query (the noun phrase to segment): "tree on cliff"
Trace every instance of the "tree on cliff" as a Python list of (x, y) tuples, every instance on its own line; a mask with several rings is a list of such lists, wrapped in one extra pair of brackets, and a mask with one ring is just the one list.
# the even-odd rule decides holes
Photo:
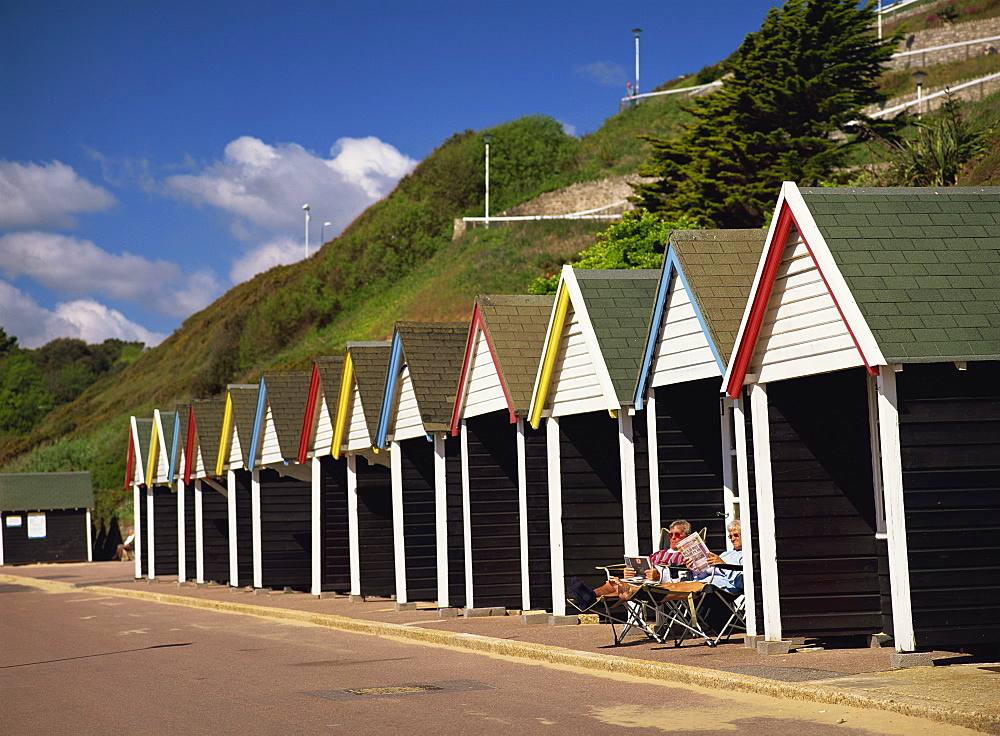
[(860, 108), (885, 99), (873, 84), (895, 47), (896, 39), (878, 40), (872, 33), (874, 1), (859, 8), (856, 0), (789, 0), (781, 7), (770, 10), (760, 30), (747, 36), (735, 56), (721, 90), (696, 100), (688, 108), (695, 118), (678, 139), (668, 140), (647, 137), (653, 147), (649, 161), (638, 168), (641, 175), (661, 178), (655, 182), (635, 185), (635, 200), (647, 209), (673, 218), (683, 214), (720, 227), (760, 227), (785, 179), (812, 186), (825, 180), (842, 161), (846, 146), (833, 138), (834, 132), (847, 130), (847, 123), (862, 118)]

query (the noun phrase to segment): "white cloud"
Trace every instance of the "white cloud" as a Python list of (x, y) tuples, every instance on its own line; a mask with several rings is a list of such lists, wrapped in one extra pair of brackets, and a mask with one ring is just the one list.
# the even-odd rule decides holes
[(624, 68), (617, 64), (599, 61), (579, 66), (575, 70), (578, 76), (604, 86), (619, 86), (624, 87), (630, 80)]
[(16, 336), (23, 347), (36, 348), (58, 337), (77, 337), (89, 343), (99, 343), (111, 337), (129, 341), (140, 341), (151, 347), (160, 343), (167, 336), (149, 330), (127, 319), (123, 314), (91, 299), (83, 299), (57, 304), (54, 311), (47, 310), (36, 303), (33, 299), (10, 284), (0, 280), (0, 312), (3, 316), (2, 326), (9, 335)]
[(0, 235), (0, 271), (9, 279), (27, 276), (48, 289), (71, 296), (98, 294), (142, 305), (166, 316), (185, 317), (210, 303), (223, 290), (215, 277), (208, 269), (185, 275), (176, 264), (162, 260), (153, 261), (127, 252), (116, 255), (103, 250), (90, 241), (57, 234), (32, 231)]
[(234, 284), (242, 283), (259, 273), (265, 272), (274, 266), (293, 263), (303, 258), (304, 254), (304, 243), (290, 239), (278, 239), (263, 244), (234, 261), (230, 274), (230, 278)]
[[(338, 234), (369, 205), (386, 195), (417, 163), (390, 145), (372, 137), (339, 139), (331, 149), (331, 159), (319, 157), (297, 144), (268, 144), (256, 138), (243, 136), (225, 146), (223, 159), (210, 164), (199, 173), (169, 176), (165, 180), (163, 190), (167, 195), (202, 206), (215, 207), (232, 216), (230, 228), (233, 235), (245, 242), (259, 244), (273, 252), (273, 242), (304, 231), (303, 203), (311, 206), (311, 243), (318, 243), (322, 223), (328, 221), (333, 225), (325, 231), (328, 238)], [(244, 270), (243, 264), (234, 264), (234, 269)]]
[(3, 205), (0, 209), (0, 228), (10, 229), (31, 228), (71, 228), (76, 224), (72, 214), (104, 211), (115, 205), (116, 199), (106, 190), (79, 177), (72, 167), (57, 161), (42, 165), (32, 163), (24, 164), (8, 161), (0, 161), (0, 201)]

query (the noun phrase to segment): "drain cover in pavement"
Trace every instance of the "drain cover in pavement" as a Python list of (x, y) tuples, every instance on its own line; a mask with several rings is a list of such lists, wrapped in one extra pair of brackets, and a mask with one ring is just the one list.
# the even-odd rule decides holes
[(332, 700), (353, 700), (389, 696), (434, 692), (460, 692), (478, 690), (493, 689), (486, 684), (470, 680), (454, 680), (432, 683), (404, 683), (392, 685), (359, 687), (340, 690), (318, 691), (306, 691), (305, 694)]
[(811, 668), (781, 667), (758, 665), (747, 665), (725, 668), (720, 668), (725, 671), (768, 679), (789, 682), (800, 682), (841, 677), (846, 673), (828, 671)]

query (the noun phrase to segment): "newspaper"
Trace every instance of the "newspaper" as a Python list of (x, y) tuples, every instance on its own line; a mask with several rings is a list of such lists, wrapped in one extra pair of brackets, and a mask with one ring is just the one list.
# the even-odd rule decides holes
[(678, 542), (677, 547), (683, 555), (686, 563), (689, 568), (694, 571), (701, 571), (710, 565), (709, 558), (710, 552), (700, 536), (699, 532), (695, 532)]

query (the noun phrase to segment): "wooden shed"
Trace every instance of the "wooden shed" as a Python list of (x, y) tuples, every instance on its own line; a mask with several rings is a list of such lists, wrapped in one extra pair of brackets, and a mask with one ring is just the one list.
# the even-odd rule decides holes
[(92, 532), (91, 511), (94, 507), (94, 496), (90, 472), (34, 473), (0, 473), (0, 565), (22, 564), (44, 562), (92, 561)]
[[(650, 535), (642, 539), (641, 553), (656, 548), (660, 529), (676, 518), (688, 519), (696, 529), (706, 528), (709, 547), (717, 552), (729, 546), (724, 524), (733, 519), (748, 519), (743, 529), (743, 549), (747, 560), (753, 559), (752, 496), (746, 459), (743, 397), (725, 399), (722, 383), (767, 232), (759, 230), (685, 230), (672, 232), (667, 244), (634, 404), (645, 413), (650, 493)], [(749, 610), (754, 611), (754, 568), (749, 564), (746, 576)], [(756, 623), (751, 615), (747, 631), (754, 636)]]
[(149, 579), (177, 575), (178, 571), (179, 528), (178, 523), (178, 500), (171, 473), (171, 458), (177, 438), (176, 412), (164, 412), (154, 409), (146, 466), (144, 491), (145, 497), (143, 521), (144, 525), (143, 545)]
[(659, 272), (654, 270), (578, 270), (564, 266), (532, 395), (530, 425), (537, 430), (545, 418), (546, 434), (553, 614), (564, 615), (566, 606), (565, 591), (568, 580), (575, 575), (597, 585), (600, 581), (596, 567), (620, 559), (623, 554), (638, 554), (640, 533), (650, 530), (649, 519), (639, 515), (649, 508), (648, 485), (636, 482), (649, 474), (637, 469), (636, 432), (642, 432), (645, 422), (634, 422), (634, 394), (647, 337)]
[(215, 476), (226, 478), (229, 530), (229, 556), (230, 563), (229, 584), (234, 587), (253, 586), (255, 548), (252, 489), (253, 481), (249, 469), (252, 461), (250, 455), (253, 444), (253, 434), (259, 389), (259, 384), (232, 384), (227, 387), (220, 438), (219, 454), (216, 460)]
[(146, 483), (152, 436), (153, 418), (130, 417), (128, 450), (126, 474), (127, 484), (131, 487), (133, 498), (134, 530), (134, 577), (139, 578), (148, 573), (145, 537), (147, 533), (148, 496)]
[(392, 486), (388, 453), (376, 453), (373, 447), (381, 409), (391, 342), (348, 342), (334, 426), (333, 458), (346, 457), (349, 535), (351, 574), (351, 595), (388, 597), (395, 594)]
[(860, 635), (891, 631), (898, 652), (1000, 643), (1000, 597), (995, 594), (995, 569), (1000, 552), (1000, 372), (1000, 188), (810, 189), (784, 184), (725, 380), (730, 397), (749, 387), (753, 424), (752, 447), (757, 499), (765, 637)]
[(230, 557), (229, 548), (230, 530), (227, 480), (215, 476), (226, 401), (221, 398), (193, 400), (192, 407), (189, 443), (193, 448), (190, 472), (195, 485), (196, 520), (200, 512), (200, 522), (196, 526), (196, 549), (197, 583), (214, 582), (220, 584), (228, 584), (230, 580)]
[(468, 323), (396, 322), (392, 340), (381, 410), (373, 446), (389, 453), (392, 488), (396, 602), (432, 601), (441, 607), (464, 607), (465, 591), (461, 465), (458, 439), (449, 435), (450, 423), (468, 330)]
[(351, 588), (351, 579), (347, 479), (347, 461), (345, 457), (334, 458), (332, 454), (333, 432), (345, 360), (343, 356), (315, 358), (310, 378), (309, 391), (304, 410), (297, 460), (301, 464), (310, 463), (312, 498), (312, 570), (311, 592), (318, 596), (325, 592), (348, 592)]
[(466, 577), (466, 600), (469, 607), (503, 606), (525, 610), (552, 608), (551, 585), (547, 575), (537, 573), (549, 569), (550, 562), (545, 432), (531, 428), (526, 419), (554, 298), (548, 295), (480, 295), (475, 301), (451, 423), (452, 434), (460, 436), (466, 525), (464, 563), (471, 574)]
[(171, 456), (170, 475), (174, 480), (178, 504), (178, 582), (197, 581), (197, 523), (195, 493), (195, 486), (191, 479), (189, 458), (194, 452), (193, 436), (191, 429), (193, 421), (192, 410), (189, 403), (177, 406), (174, 449)]

